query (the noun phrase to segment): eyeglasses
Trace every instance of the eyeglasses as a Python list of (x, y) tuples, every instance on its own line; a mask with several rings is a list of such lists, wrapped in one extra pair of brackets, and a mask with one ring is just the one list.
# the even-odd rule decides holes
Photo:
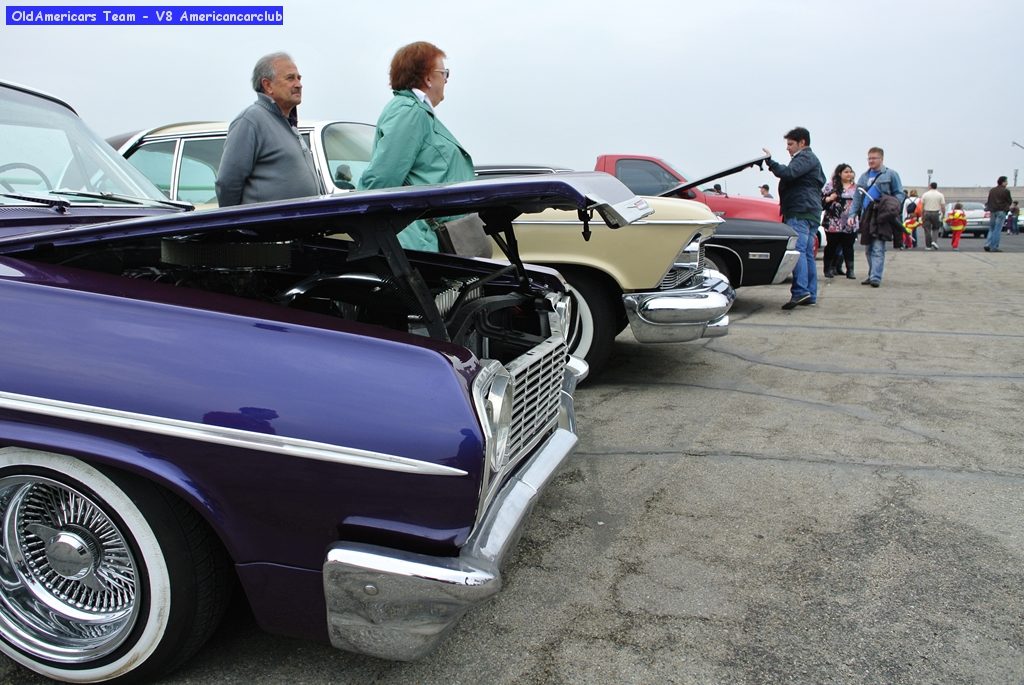
[(447, 69), (436, 69), (432, 71), (437, 72), (438, 72), (443, 74), (445, 78), (446, 82), (449, 78), (450, 74), (450, 69), (445, 68)]

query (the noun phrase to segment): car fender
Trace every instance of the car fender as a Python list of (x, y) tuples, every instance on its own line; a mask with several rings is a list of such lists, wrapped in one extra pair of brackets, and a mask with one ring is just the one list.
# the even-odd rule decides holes
[[(476, 364), (474, 359), (457, 360), (430, 346), (300, 325), (301, 317), (288, 321), (201, 310), (36, 284), (13, 283), (0, 277), (0, 308), (20, 326), (5, 326), (0, 336), (6, 350), (27, 350), (0, 360), (0, 415), (4, 420), (0, 441), (84, 456), (155, 479), (202, 510), (238, 561), (287, 559), (310, 569), (320, 565), (323, 545), (338, 537), (338, 527), (359, 531), (390, 526), (383, 534), (449, 550), (463, 542), (476, 518), (483, 468), (483, 436), (466, 383)], [(251, 497), (268, 473), (277, 474), (276, 488), (308, 503), (274, 520), (264, 520), (262, 504)], [(398, 531), (384, 494), (396, 501), (415, 500), (417, 526)], [(413, 495), (430, 485), (447, 502), (443, 511)], [(124, 288), (154, 285), (118, 279)], [(395, 430), (394, 418), (402, 416), (402, 431)], [(176, 295), (188, 295), (185, 289), (166, 288)], [(263, 311), (288, 312), (268, 304)]]

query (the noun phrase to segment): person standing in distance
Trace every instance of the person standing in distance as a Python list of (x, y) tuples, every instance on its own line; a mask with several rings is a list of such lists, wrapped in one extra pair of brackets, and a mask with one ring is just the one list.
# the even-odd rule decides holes
[(230, 124), (215, 186), (220, 207), (320, 195), (327, 191), (317, 171), (309, 148), (297, 129), (297, 107), (302, 98), (301, 75), (288, 53), (276, 52), (260, 58), (253, 69), (252, 84), (258, 99), (238, 115)]
[[(884, 268), (886, 242), (894, 238), (893, 227), (899, 231), (901, 210), (905, 199), (905, 193), (898, 173), (884, 165), (884, 150), (879, 147), (873, 147), (868, 150), (867, 162), (869, 168), (858, 179), (858, 185), (848, 219), (848, 225), (852, 226), (855, 220), (859, 220), (861, 229), (861, 243), (865, 245), (869, 271), (868, 276), (861, 284), (880, 287)], [(873, 204), (877, 203), (883, 197), (892, 197), (896, 202), (895, 217), (889, 215), (893, 212), (886, 206), (884, 221), (875, 220), (865, 221), (866, 210)]]
[(926, 243), (926, 249), (937, 250), (939, 249), (935, 239), (940, 231), (946, 205), (944, 195), (937, 190), (937, 183), (931, 182), (928, 190), (921, 197), (920, 201), (923, 207), (922, 214)]
[(990, 213), (990, 224), (987, 241), (983, 249), (987, 252), (1002, 252), (999, 247), (1002, 228), (1012, 203), (1012, 198), (1007, 186), (1008, 180), (1006, 176), (1000, 176), (997, 180), (997, 185), (989, 190), (986, 206)]
[(794, 269), (791, 290), (791, 299), (781, 307), (789, 311), (799, 305), (812, 305), (816, 303), (817, 293), (817, 275), (814, 254), (814, 239), (820, 220), (822, 209), (821, 191), (826, 181), (820, 162), (810, 147), (810, 134), (806, 128), (797, 127), (785, 134), (786, 146), (791, 158), (788, 166), (771, 159), (771, 152), (766, 148), (762, 148), (767, 157), (768, 169), (779, 179), (778, 189), (781, 214), (785, 223), (797, 233), (797, 249), (801, 254)]

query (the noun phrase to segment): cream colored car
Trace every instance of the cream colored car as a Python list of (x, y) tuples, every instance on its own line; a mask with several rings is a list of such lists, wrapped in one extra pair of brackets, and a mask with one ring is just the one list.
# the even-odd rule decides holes
[[(608, 363), (616, 336), (628, 326), (637, 341), (653, 343), (684, 342), (727, 334), (734, 293), (727, 279), (716, 271), (706, 269), (703, 244), (714, 232), (720, 220), (702, 203), (672, 198), (647, 198), (655, 214), (623, 229), (610, 229), (600, 221), (588, 222), (589, 241), (579, 239), (585, 224), (578, 215), (554, 210), (522, 216), (514, 223), (523, 261), (553, 267), (562, 273), (573, 295), (574, 312), (569, 351), (590, 363), (592, 377)], [(159, 127), (108, 141), (172, 199), (190, 201), (199, 208), (216, 207), (215, 181), (228, 122), (197, 122)], [(369, 124), (335, 121), (331, 122), (303, 122), (300, 126), (328, 188), (344, 193), (357, 183), (369, 160), (375, 128)], [(480, 168), (483, 175), (553, 172), (539, 167), (492, 167)]]

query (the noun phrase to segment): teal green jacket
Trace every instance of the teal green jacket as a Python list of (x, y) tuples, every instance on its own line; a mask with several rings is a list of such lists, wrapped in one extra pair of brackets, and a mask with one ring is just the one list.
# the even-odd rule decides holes
[[(444, 183), (472, 180), (474, 176), (472, 157), (436, 116), (432, 108), (422, 101), (410, 90), (394, 91), (394, 97), (384, 108), (377, 123), (376, 136), (370, 162), (362, 174), (359, 183), (360, 189), (369, 189)], [(399, 241), (406, 249), (438, 251), (437, 236), (424, 221), (415, 221), (398, 235)]]

